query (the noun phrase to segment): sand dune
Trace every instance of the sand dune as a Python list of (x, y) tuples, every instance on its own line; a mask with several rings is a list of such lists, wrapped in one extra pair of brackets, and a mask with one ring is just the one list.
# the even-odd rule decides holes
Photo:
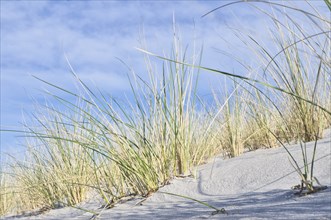
[[(318, 141), (314, 175), (327, 189), (311, 195), (300, 197), (294, 195), (291, 186), (298, 184), (300, 180), (290, 163), (286, 151), (282, 148), (268, 149), (245, 153), (241, 156), (229, 159), (224, 159), (217, 157), (209, 163), (198, 167), (196, 178), (179, 178), (172, 180), (170, 184), (164, 187), (143, 202), (141, 198), (134, 198), (111, 209), (99, 210), (100, 204), (96, 199), (83, 203), (81, 207), (93, 209), (101, 213), (97, 218), (104, 219), (331, 219), (331, 136)], [(9, 219), (73, 219), (79, 220), (90, 219), (93, 215), (84, 211), (68, 207), (49, 211), (40, 215), (29, 216), (25, 215), (4, 218)], [(166, 194), (159, 192), (168, 192), (191, 197), (206, 202), (219, 209), (224, 208), (228, 214), (219, 214), (213, 215), (213, 210), (194, 201)], [(287, 146), (300, 163), (301, 153), (300, 145)], [(308, 152), (311, 153), (314, 145), (313, 143), (307, 143)]]

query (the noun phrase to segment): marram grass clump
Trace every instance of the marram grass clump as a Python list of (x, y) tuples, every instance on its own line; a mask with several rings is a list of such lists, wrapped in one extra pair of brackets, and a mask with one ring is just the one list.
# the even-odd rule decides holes
[[(164, 185), (173, 177), (194, 174), (194, 167), (221, 153), (229, 157), (239, 156), (245, 151), (282, 145), (288, 153), (294, 167), (301, 179), (301, 192), (304, 188), (314, 193), (316, 179), (313, 174), (314, 156), (309, 167), (304, 142), (315, 141), (321, 137), (323, 129), (331, 125), (330, 78), (330, 45), (328, 28), (331, 22), (318, 14), (313, 16), (308, 12), (297, 10), (305, 16), (311, 18), (310, 24), (318, 33), (308, 34), (297, 22), (284, 12), (286, 20), (279, 19), (276, 15), (266, 14), (274, 23), (271, 29), (274, 37), (273, 41), (280, 51), (275, 55), (250, 35), (242, 41), (252, 49), (261, 68), (244, 76), (202, 66), (195, 53), (189, 60), (187, 50), (183, 50), (177, 35), (175, 33), (172, 54), (167, 57), (158, 56), (144, 50), (148, 76), (144, 77), (131, 72), (129, 78), (131, 92), (127, 99), (123, 101), (94, 91), (81, 80), (69, 63), (72, 73), (80, 87), (80, 91), (70, 91), (38, 78), (47, 85), (66, 95), (61, 97), (55, 93), (47, 93), (54, 105), (46, 104), (40, 107), (34, 116), (31, 124), (26, 124), (23, 132), (27, 138), (26, 145), (27, 150), (24, 160), (11, 159), (9, 170), (0, 172), (0, 215), (28, 210), (44, 208), (48, 209), (66, 206), (74, 206), (85, 200), (92, 191), (98, 193), (107, 207), (111, 207), (126, 196), (140, 196), (147, 197)], [(198, 77), (201, 72), (212, 72), (224, 75), (234, 83), (232, 88), (225, 87), (221, 96), (214, 94), (214, 102), (207, 101), (198, 96)], [(302, 171), (284, 144), (298, 141), (302, 146), (304, 168)], [(158, 68), (151, 64), (150, 56), (157, 56), (162, 63)], [(285, 5), (259, 1), (273, 7), (284, 7), (288, 9)], [(252, 70), (257, 68), (247, 66), (247, 70)], [(314, 153), (318, 150), (315, 144)]]
[[(204, 162), (220, 150), (216, 140), (212, 133), (205, 134), (202, 128), (207, 127), (210, 123), (203, 108), (196, 109), (197, 105), (202, 105), (198, 99), (196, 92), (197, 78), (194, 68), (188, 68), (184, 65), (171, 62), (164, 62), (161, 74), (151, 68), (149, 73), (150, 81), (146, 81), (132, 73), (130, 80), (132, 91), (132, 99), (126, 103), (121, 103), (117, 100), (102, 94), (96, 94), (82, 82), (74, 72), (73, 73), (81, 87), (81, 93), (70, 92), (45, 81), (49, 85), (76, 97), (76, 101), (66, 100), (54, 94), (50, 94), (51, 98), (61, 105), (61, 110), (50, 105), (45, 105), (39, 116), (34, 118), (34, 126), (27, 125), (25, 133), (28, 137), (27, 154), (26, 161), (13, 161), (14, 179), (20, 183), (20, 190), (27, 194), (28, 206), (22, 209), (31, 209), (44, 207), (51, 208), (62, 206), (73, 206), (83, 201), (91, 190), (98, 192), (103, 199), (107, 206), (111, 206), (124, 197), (138, 195), (146, 197), (157, 190), (175, 176), (190, 175), (194, 167)], [(186, 52), (179, 49), (179, 41), (175, 38), (173, 58), (181, 62), (186, 62)]]

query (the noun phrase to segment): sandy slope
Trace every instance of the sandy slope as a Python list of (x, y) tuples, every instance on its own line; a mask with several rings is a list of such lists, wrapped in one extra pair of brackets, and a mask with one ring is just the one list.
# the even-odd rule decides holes
[[(135, 205), (142, 199), (135, 199), (119, 205), (112, 209), (102, 210), (99, 219), (221, 219), (327, 219), (331, 219), (331, 137), (318, 141), (315, 169), (315, 175), (322, 184), (329, 187), (324, 191), (303, 197), (294, 196), (290, 188), (299, 183), (299, 178), (290, 164), (287, 154), (283, 148), (260, 150), (246, 153), (240, 157), (224, 160), (220, 158), (216, 158), (210, 163), (198, 167), (198, 178), (174, 179), (170, 184), (159, 190), (183, 195), (207, 202), (216, 207), (225, 209), (229, 215), (220, 214), (212, 215), (213, 210), (193, 201), (160, 193), (156, 193), (140, 205)], [(26, 216), (6, 218), (6, 219), (71, 219), (81, 220), (91, 218), (92, 214), (71, 208), (62, 208), (37, 216)], [(290, 150), (300, 162), (301, 154), (300, 145), (289, 146)], [(82, 206), (93, 209), (99, 206), (98, 201), (92, 201)], [(307, 143), (308, 152), (312, 152), (313, 143)]]

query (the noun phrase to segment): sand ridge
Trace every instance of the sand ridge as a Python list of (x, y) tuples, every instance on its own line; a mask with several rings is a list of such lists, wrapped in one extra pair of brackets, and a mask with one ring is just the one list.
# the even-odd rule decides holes
[[(314, 175), (327, 189), (317, 193), (302, 197), (294, 196), (290, 186), (298, 184), (300, 180), (298, 175), (290, 164), (287, 153), (282, 147), (271, 149), (262, 149), (245, 153), (238, 157), (227, 159), (216, 157), (208, 163), (198, 167), (196, 177), (178, 178), (173, 179), (170, 184), (162, 188), (144, 201), (140, 198), (135, 198), (124, 203), (118, 204), (113, 209), (98, 209), (101, 201), (93, 200), (85, 202), (81, 207), (95, 210), (100, 213), (97, 219), (221, 219), (331, 219), (331, 137), (327, 136), (326, 138), (319, 140), (316, 156)], [(90, 219), (94, 215), (71, 207), (52, 210), (37, 216), (25, 216), (7, 217), (6, 220), (17, 219), (53, 219), (65, 219), (84, 220)], [(219, 214), (213, 215), (213, 210), (194, 201), (175, 196), (164, 194), (158, 192), (167, 192), (191, 197), (206, 202), (219, 209), (224, 208), (228, 214)], [(300, 144), (287, 146), (301, 166), (302, 162)], [(312, 153), (314, 142), (306, 143), (308, 153)]]

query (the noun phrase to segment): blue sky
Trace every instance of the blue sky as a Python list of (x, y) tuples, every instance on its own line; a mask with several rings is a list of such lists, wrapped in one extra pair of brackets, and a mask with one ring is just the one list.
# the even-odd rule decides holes
[[(243, 28), (249, 33), (256, 33), (256, 39), (264, 39), (266, 31), (265, 27), (267, 23), (266, 18), (245, 4), (228, 7), (202, 18), (201, 16), (216, 7), (232, 1), (32, 1), (1, 1), (1, 129), (19, 128), (23, 112), (30, 113), (34, 111), (32, 99), (42, 100), (44, 85), (31, 76), (34, 75), (51, 82), (69, 88), (74, 88), (74, 84), (65, 59), (66, 54), (79, 76), (90, 85), (96, 86), (101, 90), (119, 97), (124, 93), (129, 91), (128, 83), (126, 79), (127, 68), (116, 59), (122, 59), (139, 74), (144, 75), (146, 71), (142, 54), (134, 48), (143, 46), (148, 50), (157, 54), (170, 53), (172, 38), (172, 24), (174, 16), (184, 45), (188, 45), (192, 50), (194, 43), (198, 48), (203, 45), (204, 49), (203, 60), (203, 65), (230, 71), (234, 69), (234, 62), (218, 53), (216, 49), (220, 49), (233, 52), (232, 45), (239, 45), (239, 40), (234, 38), (228, 26)], [(16, 152), (20, 150), (19, 144), (23, 139), (16, 139), (14, 134), (8, 133), (1, 133), (1, 145), (2, 151)], [(207, 74), (200, 79), (201, 92), (208, 92), (209, 87), (218, 83), (214, 76)], [(247, 63), (254, 62), (249, 56), (242, 53)], [(321, 6), (323, 1), (316, 1), (317, 6)], [(146, 45), (141, 44), (143, 39)]]

